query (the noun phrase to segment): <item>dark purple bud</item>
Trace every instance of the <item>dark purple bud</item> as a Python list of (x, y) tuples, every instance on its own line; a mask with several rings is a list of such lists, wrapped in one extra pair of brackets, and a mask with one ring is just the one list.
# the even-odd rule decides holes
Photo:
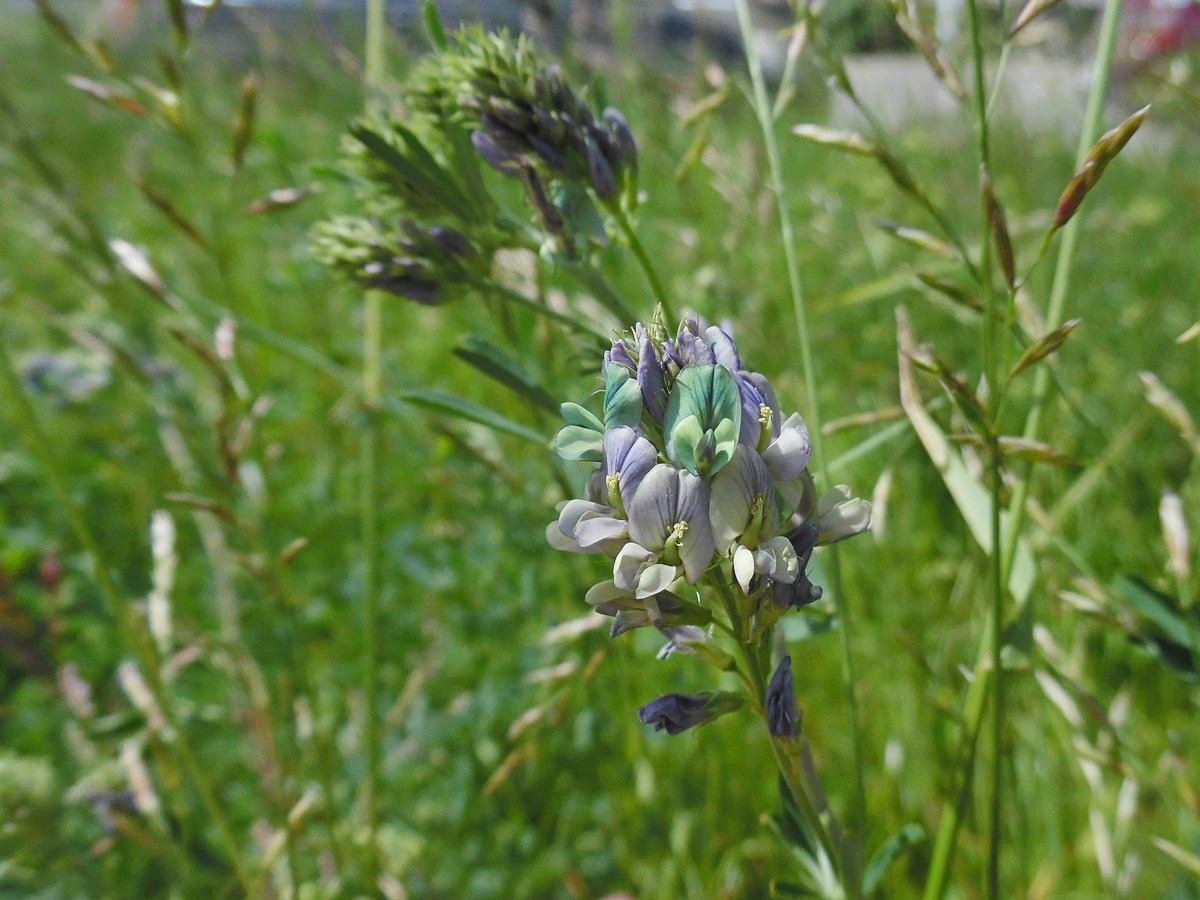
[(424, 305), (437, 305), (445, 301), (440, 287), (437, 283), (401, 276), (394, 276), (382, 278), (365, 280), (368, 286), (389, 292)]
[(482, 131), (474, 131), (471, 136), (472, 143), (477, 151), (486, 163), (501, 174), (512, 177), (520, 176), (521, 168), (511, 154), (501, 149), (490, 135)]
[(491, 98), (488, 103), (488, 113), (497, 120), (515, 133), (524, 133), (532, 123), (529, 115), (515, 104), (510, 101), (499, 98)]
[(664, 730), (670, 735), (676, 735), (713, 719), (718, 712), (711, 708), (712, 695), (691, 695), (674, 693), (663, 696), (642, 707), (638, 711), (639, 720), (644, 724), (653, 724), (656, 731)]
[(689, 331), (682, 331), (676, 341), (681, 356), (685, 363), (699, 365), (715, 365), (715, 357), (709, 345), (696, 335)]
[(556, 65), (552, 65), (547, 70), (547, 77), (550, 97), (556, 110), (569, 114), (574, 112), (575, 100), (574, 96), (564, 84), (561, 78), (561, 69)]
[(520, 154), (526, 152), (528, 148), (527, 143), (521, 133), (510, 128), (495, 117), (485, 112), (480, 118), (484, 129), (498, 147), (510, 154)]
[(590, 182), (597, 195), (604, 201), (617, 195), (618, 189), (611, 167), (594, 141), (589, 137), (585, 137), (586, 155)]
[(544, 139), (554, 144), (560, 144), (564, 139), (566, 130), (564, 124), (543, 107), (534, 105), (531, 110), (538, 134)]
[(622, 170), (623, 162), (618, 147), (610, 134), (598, 125), (593, 124), (587, 127), (587, 134), (596, 145), (614, 172)]
[(532, 133), (527, 133), (526, 138), (529, 144), (552, 171), (559, 174), (565, 174), (569, 168), (569, 164), (567, 158), (556, 146)]
[(621, 339), (613, 342), (610, 350), (606, 352), (604, 358), (606, 363), (613, 362), (625, 366), (631, 373), (635, 371), (637, 367), (625, 343)]
[(604, 110), (603, 118), (608, 127), (621, 154), (622, 162), (626, 165), (632, 165), (636, 160), (637, 152), (636, 141), (623, 114), (615, 108), (609, 107)]
[(471, 245), (467, 238), (456, 230), (443, 226), (435, 226), (430, 228), (428, 234), (444, 251), (453, 256), (463, 257), (469, 255), (472, 249)]
[(642, 394), (644, 407), (654, 420), (661, 424), (665, 414), (667, 395), (665, 387), (663, 367), (655, 349), (653, 342), (648, 336), (643, 336), (640, 343), (637, 370), (637, 381)]
[(564, 222), (558, 209), (550, 199), (540, 178), (530, 163), (526, 163), (522, 168), (521, 174), (527, 186), (530, 199), (536, 210), (543, 227), (552, 234), (562, 234), (564, 227)]
[(797, 737), (798, 729), (794, 696), (794, 681), (790, 654), (781, 661), (768, 686), (764, 700), (768, 729), (772, 737), (781, 738)]

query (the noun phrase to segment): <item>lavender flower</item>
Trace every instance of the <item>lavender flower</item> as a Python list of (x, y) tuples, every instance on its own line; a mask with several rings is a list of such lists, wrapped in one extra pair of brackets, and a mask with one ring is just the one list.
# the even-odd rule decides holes
[(612, 576), (589, 589), (586, 599), (597, 611), (614, 617), (613, 634), (651, 625), (662, 629), (703, 622), (680, 619), (704, 607), (683, 605), (681, 584), (697, 585), (711, 572), (740, 591), (747, 615), (762, 609), (764, 628), (784, 611), (811, 603), (822, 595), (805, 574), (814, 547), (859, 533), (869, 525), (869, 505), (839, 486), (818, 501), (809, 467), (813, 445), (801, 416), (781, 417), (777, 397), (767, 378), (746, 369), (730, 333), (689, 316), (671, 338), (658, 318), (618, 338), (604, 354), (603, 408), (598, 415), (574, 403), (562, 405), (567, 423), (554, 442), (560, 457), (594, 463), (585, 498), (568, 501), (546, 532), (551, 545), (571, 552), (603, 554), (613, 559)]

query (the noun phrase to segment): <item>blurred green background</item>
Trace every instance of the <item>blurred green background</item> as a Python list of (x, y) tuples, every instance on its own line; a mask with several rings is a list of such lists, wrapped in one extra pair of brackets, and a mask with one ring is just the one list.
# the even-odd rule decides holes
[[(346, 124), (364, 107), (358, 15), (221, 13), (178, 46), (163, 10), (147, 4), (121, 35), (96, 11), (65, 15), (80, 36), (104, 37), (112, 71), (71, 47), (28, 8), (0, 9), (0, 335), (83, 515), (138, 620), (151, 585), (150, 516), (168, 510), (177, 530), (169, 652), (174, 712), (247, 859), (288, 858), (270, 871), (270, 896), (367, 896), (362, 867), (362, 648), (358, 409), (362, 295), (310, 259), (308, 229), (354, 201), (332, 170)], [(635, 708), (665, 692), (708, 688), (712, 677), (678, 658), (655, 661), (660, 638), (638, 631), (610, 644), (604, 627), (546, 639), (555, 626), (591, 615), (581, 599), (602, 565), (549, 550), (543, 532), (564, 492), (547, 447), (398, 401), (388, 407), (383, 463), (383, 863), (390, 897), (765, 897), (797, 864), (769, 821), (780, 803), (767, 745), (745, 716), (670, 739), (637, 723)], [(1200, 530), (1197, 450), (1147, 402), (1139, 371), (1150, 370), (1199, 417), (1198, 339), (1175, 340), (1200, 318), (1200, 161), (1185, 80), (1130, 70), (1115, 88), (1105, 128), (1154, 99), (1161, 107), (1087, 200), (1068, 313), (1083, 322), (1053, 361), (1056, 401), (1043, 437), (1076, 465), (1040, 468), (1034, 482), (1037, 577), (1030, 632), (1010, 679), (1004, 879), (1015, 897), (1200, 897), (1197, 877), (1153, 842), (1158, 837), (1198, 855), (1196, 657), (1169, 624), (1196, 620), (1197, 576), (1170, 578), (1158, 504), (1164, 488), (1177, 492)], [(974, 364), (975, 320), (915, 277), (937, 263), (878, 227), (883, 219), (931, 227), (873, 163), (793, 139), (791, 124), (827, 121), (836, 111), (816, 70), (805, 64), (780, 130), (826, 417), (879, 414), (826, 437), (832, 478), (877, 499), (875, 532), (843, 550), (864, 733), (869, 852), (909, 822), (932, 833), (954, 782), (964, 671), (975, 662), (985, 566), (937, 472), (898, 411), (896, 307), (956, 366)], [(9, 393), (0, 408), (0, 897), (215, 897), (239, 895), (218, 833), (186, 771), (176, 768), (117, 674), (129, 652)], [(803, 405), (795, 329), (761, 141), (745, 96), (735, 87), (703, 127), (684, 121), (695, 102), (745, 78), (739, 64), (692, 43), (654, 54), (634, 38), (627, 4), (613, 4), (609, 47), (560, 33), (556, 51), (579, 84), (594, 77), (637, 134), (644, 191), (638, 229), (677, 304), (731, 323), (745, 361), (772, 379), (787, 410)], [(394, 298), (384, 308), (386, 389), (430, 384), (490, 408), (550, 439), (558, 425), (452, 355), (464, 334), (552, 350), (526, 361), (558, 398), (580, 400), (595, 387), (595, 354), (527, 313), (497, 314), (483, 298), (427, 309)], [(840, 657), (828, 599), (787, 626), (805, 727), (835, 809), (849, 801), (854, 775)], [(1073, 166), (1075, 135), (1025, 125), (1018, 103), (996, 124), (994, 173), (1022, 264), (1029, 264)], [(966, 234), (978, 233), (972, 134), (965, 116), (915, 117), (892, 135), (893, 146)], [(958, 896), (982, 896), (987, 830), (969, 804), (953, 883)], [(602, 263), (628, 305), (645, 318), (653, 309), (641, 273), (615, 248)], [(923, 843), (892, 869), (883, 895), (918, 896), (929, 852)], [(417, 29), (389, 36), (388, 73), (399, 78), (424, 43)], [(115, 239), (139, 247), (164, 284), (147, 290), (111, 248)], [(234, 165), (247, 74), (257, 77), (257, 99), (241, 166)], [(162, 814), (126, 808), (138, 769), (139, 758)], [(233, 358), (218, 359), (211, 336), (225, 316), (238, 318)], [(1027, 286), (1032, 303), (1044, 308), (1052, 267), (1043, 263)], [(282, 188), (304, 190), (266, 209), (252, 206)], [(313, 801), (271, 850), (305, 792)], [(542, 269), (549, 291), (579, 288)], [(528, 277), (530, 261), (514, 259), (510, 278)]]

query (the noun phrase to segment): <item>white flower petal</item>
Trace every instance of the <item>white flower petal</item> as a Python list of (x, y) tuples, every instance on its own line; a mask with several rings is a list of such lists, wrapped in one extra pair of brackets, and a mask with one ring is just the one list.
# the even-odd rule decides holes
[(659, 563), (647, 567), (641, 574), (635, 595), (637, 599), (644, 599), (655, 595), (667, 589), (677, 577), (677, 567)]
[(733, 552), (733, 571), (736, 579), (744, 593), (749, 593), (751, 579), (755, 573), (755, 564), (754, 553), (746, 547), (739, 544)]

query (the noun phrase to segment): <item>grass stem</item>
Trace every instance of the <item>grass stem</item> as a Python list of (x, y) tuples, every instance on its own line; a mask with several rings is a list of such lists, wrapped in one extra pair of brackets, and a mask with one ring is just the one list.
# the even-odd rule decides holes
[[(364, 797), (367, 840), (365, 860), (365, 881), (368, 894), (375, 894), (379, 876), (378, 832), (380, 819), (378, 802), (381, 750), (379, 684), (380, 556), (378, 471), (382, 440), (381, 417), (383, 389), (382, 352), (383, 295), (377, 291), (367, 291), (364, 303), (363, 337), (362, 401), (366, 419), (363, 428), (361, 451), (361, 522), (364, 563), (363, 603), (364, 701), (364, 745), (366, 761)], [(368, 108), (375, 106), (384, 75), (385, 0), (368, 0), (365, 42), (365, 84)]]
[(640, 265), (652, 290), (656, 301), (662, 308), (667, 321), (673, 323), (677, 321), (662, 283), (650, 258), (626, 214), (617, 202), (612, 202), (608, 207)]
[[(775, 195), (794, 314), (796, 319), (806, 391), (806, 415), (816, 460), (821, 464), (826, 460), (822, 448), (821, 425), (812, 341), (807, 319), (807, 311), (796, 249), (796, 242), (775, 129), (775, 122), (755, 41), (754, 28), (747, 0), (736, 0), (737, 15), (752, 85), (754, 109), (762, 132), (768, 158), (772, 189)], [(856, 675), (852, 649), (850, 617), (842, 582), (842, 575), (837, 549), (830, 547), (829, 552), (829, 568), (838, 618), (846, 699), (849, 712), (855, 782), (852, 828), (860, 833), (866, 826), (865, 791), (860, 720), (856, 691)]]
[[(1106, 0), (1093, 74), (1076, 156), (1076, 168), (1082, 165), (1091, 147), (1099, 135), (1116, 46), (1120, 15), (1124, 0)], [(1046, 328), (1054, 328), (1062, 321), (1068, 293), (1080, 226), (1080, 218), (1077, 214), (1061, 229), (1062, 240), (1057, 258), (1046, 316)], [(1019, 480), (1014, 491), (1011, 516), (1005, 542), (1004, 577), (1009, 577), (1015, 556), (1016, 540), (1023, 522), (1032, 472), (1031, 463)], [(1042, 364), (1035, 374), (1032, 403), (1026, 419), (1023, 435), (1030, 440), (1039, 440), (1051, 382), (1051, 369)]]

